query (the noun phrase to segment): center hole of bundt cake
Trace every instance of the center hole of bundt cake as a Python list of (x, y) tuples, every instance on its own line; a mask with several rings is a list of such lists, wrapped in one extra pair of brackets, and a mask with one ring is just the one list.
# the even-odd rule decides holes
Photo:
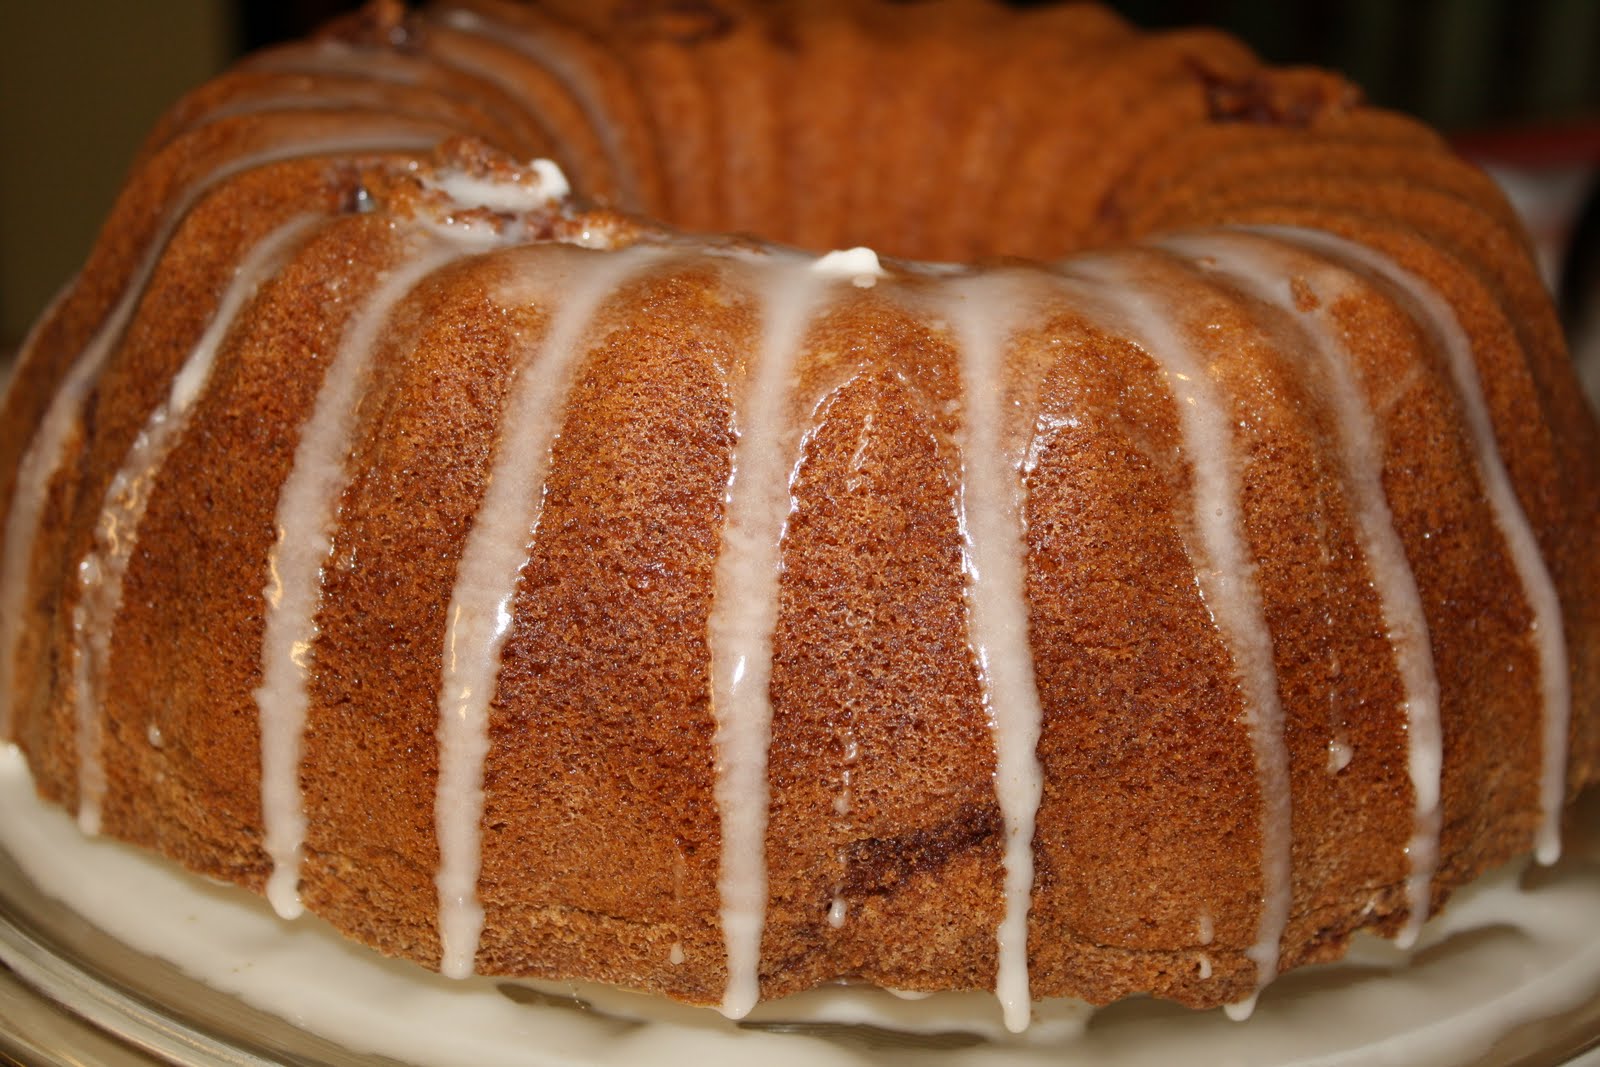
[[(1240, 190), (1220, 180), (1207, 152), (1253, 135), (1246, 128), (1301, 131), (1349, 113), (1359, 102), (1359, 92), (1342, 78), (1317, 70), (1229, 70), (1205, 58), (1209, 37), (1176, 35), (1151, 39), (1147, 46), (1171, 66), (1172, 81), (1157, 98), (1138, 102), (1142, 122), (1091, 123), (1063, 103), (1059, 120), (1026, 134), (995, 130), (988, 137), (940, 126), (957, 118), (940, 114), (950, 104), (916, 85), (846, 84), (805, 87), (804, 93), (824, 98), (807, 105), (807, 125), (795, 125), (777, 160), (754, 161), (759, 140), (732, 150), (725, 140), (723, 164), (697, 158), (710, 169), (689, 170), (669, 157), (705, 139), (677, 129), (665, 141), (669, 162), (659, 174), (605, 175), (594, 189), (577, 176), (581, 192), (689, 232), (742, 234), (816, 253), (861, 246), (898, 259), (960, 263), (1011, 257), (1048, 261), (1137, 239), (1150, 232), (1216, 222)], [(958, 109), (967, 123), (980, 126), (1006, 107), (993, 99)], [(1152, 138), (1152, 130), (1165, 131), (1182, 144), (1178, 149)]]

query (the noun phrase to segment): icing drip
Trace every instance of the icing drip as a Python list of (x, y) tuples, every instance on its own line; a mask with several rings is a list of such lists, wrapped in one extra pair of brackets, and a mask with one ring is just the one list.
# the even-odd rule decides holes
[(107, 782), (101, 755), (103, 722), (101, 717), (116, 617), (122, 602), (124, 578), (138, 538), (139, 527), (162, 467), (210, 378), (215, 359), (240, 310), (294, 245), (319, 221), (316, 217), (298, 217), (267, 235), (241, 261), (208, 326), (173, 379), (167, 398), (152, 411), (107, 488), (88, 555), (78, 564), (78, 599), (72, 610), (72, 663), (79, 784), (78, 822), (84, 833), (99, 833), (102, 807)]
[(788, 479), (797, 448), (786, 408), (794, 369), (811, 315), (824, 289), (823, 278), (806, 268), (768, 267), (763, 334), (735, 413), (737, 438), (726, 496), (723, 542), (715, 565), (713, 603), (709, 624), (717, 761), (716, 797), (721, 817), (720, 913), (728, 957), (728, 983), (721, 1009), (730, 1018), (743, 1018), (758, 1002), (760, 949), (766, 909), (765, 837), (768, 805), (767, 756), (772, 711), (769, 692), (773, 634), (778, 610), (781, 541), (792, 504)]
[[(840, 821), (842, 832), (849, 834), (847, 818), (853, 809), (852, 780), (854, 766), (859, 758), (859, 745), (853, 733), (847, 727), (844, 733), (841, 755), (843, 765), (840, 775), (840, 788), (833, 798), (833, 811)], [(843, 928), (849, 906), (844, 896), (843, 880), (834, 885), (834, 894), (828, 914), (828, 922), (834, 929)], [(857, 472), (873, 419), (869, 413), (861, 441), (852, 460), (851, 470)], [(848, 852), (841, 848), (835, 855), (842, 880), (847, 874), (850, 866)], [(859, 478), (854, 474), (848, 486), (852, 492), (859, 488)]]
[(898, 1000), (912, 1002), (917, 1002), (926, 1000), (937, 995), (933, 992), (884, 988), (883, 992), (887, 993)]
[(1554, 863), (1561, 853), (1561, 815), (1565, 799), (1568, 734), (1571, 710), (1570, 678), (1563, 618), (1558, 595), (1531, 525), (1513, 487), (1500, 452), (1473, 353), (1472, 343), (1448, 302), (1425, 281), (1368, 248), (1325, 233), (1290, 228), (1262, 227), (1256, 231), (1381, 276), (1411, 301), (1445, 355), (1476, 454), (1486, 496), (1503, 537), (1533, 617), (1529, 632), (1537, 650), (1544, 707), (1541, 777), (1542, 824), (1537, 835), (1537, 859), (1544, 864)]
[(435, 810), (440, 863), (435, 879), (439, 895), (440, 971), (449, 977), (462, 978), (472, 975), (484, 914), (476, 893), (482, 858), (483, 766), (489, 749), (488, 718), (498, 679), (501, 652), (512, 625), (512, 600), (542, 513), (544, 479), (577, 364), (585, 352), (586, 329), (604, 300), (628, 277), (659, 256), (659, 250), (631, 249), (607, 255), (582, 255), (576, 279), (553, 285), (548, 304), (559, 309), (544, 339), (523, 356), (509, 394), (485, 494), (463, 548), (448, 611), (439, 699), (439, 766)]
[[(1341, 732), (1329, 739), (1327, 766), (1329, 774), (1336, 775), (1346, 769), (1354, 759), (1354, 750), (1348, 739)], [(1408, 718), (1411, 711), (1408, 707)]]
[(877, 279), (886, 275), (875, 252), (868, 247), (855, 247), (850, 249), (832, 251), (816, 260), (812, 270), (828, 277), (848, 280), (858, 288), (872, 288)]
[[(1403, 707), (1407, 720), (1408, 770), (1414, 796), (1412, 836), (1406, 850), (1410, 871), (1407, 883), (1408, 919), (1396, 939), (1403, 947), (1413, 944), (1430, 910), (1432, 878), (1437, 864), (1441, 826), (1440, 802), (1443, 756), (1439, 690), (1422, 598), (1384, 492), (1381, 434), (1330, 313), (1350, 287), (1350, 279), (1338, 269), (1288, 254), (1258, 237), (1231, 235), (1171, 241), (1178, 250), (1220, 271), (1254, 297), (1278, 308), (1301, 326), (1324, 377), (1326, 393), (1336, 409), (1345, 484), (1363, 553), (1369, 565), (1404, 692)], [(1341, 771), (1354, 756), (1347, 740), (1337, 735), (1330, 744), (1330, 770)], [(1307, 284), (1318, 299), (1315, 309), (1299, 312), (1289, 278)]]
[(423, 182), (425, 187), (435, 189), (465, 208), (481, 207), (499, 213), (518, 214), (540, 210), (570, 195), (570, 186), (564, 174), (554, 162), (546, 159), (535, 159), (530, 165), (531, 174), (527, 182), (484, 178), (457, 170), (446, 171)]
[[(14, 712), (16, 659), (25, 611), (29, 569), (47, 495), (79, 419), (84, 400), (122, 336), (171, 237), (192, 206), (213, 187), (236, 174), (270, 164), (323, 153), (424, 149), (436, 140), (409, 134), (378, 134), (375, 129), (369, 136), (312, 136), (243, 156), (210, 172), (179, 193), (160, 223), (115, 305), (62, 380), (18, 466), (15, 491), (5, 525), (3, 554), (0, 558), (0, 737), (9, 735)], [(18, 364), (29, 355), (26, 346)]]
[(253, 693), (259, 709), (264, 847), (274, 866), (265, 891), (275, 910), (287, 919), (302, 912), (298, 889), (306, 825), (300, 786), (301, 742), (307, 708), (312, 649), (319, 632), (316, 619), (321, 595), (323, 568), (331, 552), (338, 502), (349, 477), (344, 465), (349, 452), (358, 397), (379, 338), (395, 306), (428, 275), (456, 259), (490, 246), (463, 236), (454, 240), (432, 239), (404, 259), (372, 293), (345, 332), (323, 378), (310, 415), (302, 427), (290, 472), (280, 491), (276, 513), (277, 538), (268, 559), (260, 685)]
[(958, 497), (958, 519), (962, 536), (969, 637), (977, 661), (984, 708), (994, 728), (996, 758), (995, 787), (1006, 830), (1003, 848), (1005, 913), (996, 932), (998, 956), (995, 990), (1009, 1031), (1020, 1032), (1029, 1024), (1028, 917), (1034, 878), (1033, 837), (1044, 782), (1036, 751), (1043, 721), (1030, 644), (1026, 587), (1027, 549), (1023, 502), (1023, 457), (1004, 448), (1003, 383), (1005, 347), (1020, 313), (1017, 280), (1004, 275), (958, 283), (948, 313), (959, 343), (965, 415), (961, 439), (962, 471)]
[(1228, 1018), (1236, 1022), (1244, 1022), (1251, 1018), (1258, 1004), (1260, 989), (1259, 985), (1257, 991), (1240, 1001), (1224, 1005), (1223, 1010)]
[[(1136, 267), (1125, 259), (1098, 258), (1075, 261), (1069, 269), (1095, 283), (1089, 289), (1090, 302), (1109, 309), (1124, 332), (1161, 367), (1178, 412), (1184, 452), (1193, 470), (1193, 517), (1198, 543), (1191, 546), (1197, 585), (1232, 655), (1254, 750), (1261, 795), (1263, 893), (1256, 942), (1245, 954), (1257, 965), (1257, 990), (1276, 978), (1281, 939), (1291, 906), (1291, 840), (1288, 754), (1273, 651), (1242, 516), (1242, 464), (1231, 430), (1232, 419), (1205, 366), (1173, 323), (1178, 317), (1161, 304), (1156, 290), (1144, 283)], [(1248, 1017), (1255, 1003), (1255, 997), (1227, 1009), (1234, 1018)]]

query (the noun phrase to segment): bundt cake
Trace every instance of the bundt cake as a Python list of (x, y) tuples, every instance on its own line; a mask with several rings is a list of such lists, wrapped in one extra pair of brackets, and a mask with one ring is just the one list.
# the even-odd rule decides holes
[(995, 989), (1014, 1029), (1034, 998), (1154, 996), (1241, 1010), (1278, 971), (1338, 956), (1359, 928), (1408, 939), (1457, 887), (1511, 856), (1557, 854), (1564, 804), (1600, 775), (1600, 446), (1519, 226), (1491, 184), (1416, 122), (1369, 107), (1336, 75), (1267, 68), (1229, 37), (1202, 31), (1144, 35), (1093, 5), (1013, 10), (978, 1), (755, 4), (754, 0), (444, 0), (417, 12), (379, 1), (312, 40), (258, 54), (177, 104), (148, 140), (86, 266), (28, 338), (0, 419), (0, 726), (26, 756), (40, 792), (96, 831), (156, 849), (197, 872), (265, 892), (286, 917), (305, 907), (373, 948), (445, 971), (603, 981), (743, 1013), (757, 1001), (844, 979), (904, 990)]

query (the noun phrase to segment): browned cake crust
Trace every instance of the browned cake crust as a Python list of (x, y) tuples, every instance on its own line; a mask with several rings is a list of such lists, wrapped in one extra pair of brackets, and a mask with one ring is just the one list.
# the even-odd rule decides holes
[[(604, 293), (580, 335), (489, 705), (482, 779), (479, 972), (603, 981), (716, 1004), (730, 982), (713, 612), (748, 395), (780, 295), (746, 259), (777, 255), (752, 242), (684, 239), (668, 231), (737, 232), (816, 251), (860, 245), (906, 260), (989, 261), (1028, 298), (1014, 330), (999, 333), (1000, 446), (1019, 459), (1023, 584), (1042, 773), (1024, 956), (1032, 995), (1104, 1001), (1144, 991), (1200, 1007), (1245, 1000), (1257, 986), (1274, 801), (1243, 666), (1197, 572), (1199, 474), (1173, 380), (1152, 349), (1040, 263), (1180, 232), (1264, 226), (1327, 233), (1374, 251), (1441, 298), (1468, 337), (1496, 446), (1560, 604), (1545, 626), (1500, 514), (1445, 339), (1403, 284), (1343, 259), (1336, 301), (1312, 291), (1338, 257), (1286, 238), (1273, 251), (1305, 317), (1326, 311), (1371, 421), (1383, 493), (1421, 604), (1438, 695), (1442, 770), (1432, 908), (1488, 867), (1531, 850), (1543, 820), (1550, 688), (1540, 651), (1558, 621), (1572, 687), (1564, 796), (1600, 779), (1600, 444), (1518, 224), (1490, 182), (1411, 120), (1369, 108), (1335, 75), (1265, 68), (1236, 41), (1203, 30), (1146, 36), (1091, 5), (1014, 12), (967, 0), (907, 4), (446, 0), (413, 15), (382, 1), (309, 41), (258, 54), (177, 104), (151, 136), (82, 274), (35, 329), (0, 414), (0, 501), (15, 617), (7, 724), (45, 797), (82, 813), (85, 758), (104, 770), (101, 829), (257, 891), (267, 884), (259, 693), (280, 499), (335, 359), (435, 226), (485, 227), (496, 243), (419, 274), (375, 325), (346, 449), (310, 646), (299, 786), (306, 822), (299, 893), (308, 908), (378, 950), (439, 967), (440, 677), (460, 563), (489, 488), (519, 377), (554, 373), (547, 347), (585, 272), (628, 247), (665, 250)], [(802, 321), (779, 416), (796, 443), (772, 628), (760, 995), (772, 998), (843, 978), (908, 990), (995, 988), (1009, 826), (988, 676), (973, 635), (966, 483), (973, 419), (957, 299), (939, 273), (899, 264), (868, 288), (840, 282)], [(1337, 957), (1356, 929), (1402, 930), (1417, 826), (1407, 684), (1341, 451), (1348, 427), (1305, 324), (1196, 256), (1146, 245), (1114, 256), (1206, 371), (1240, 478), (1236, 524), (1270, 639), (1290, 816), (1280, 968)], [(85, 560), (105, 558), (107, 500), (254, 249), (304, 216), (311, 220), (237, 307), (200, 395), (155, 467), (95, 670), (85, 675)], [(580, 201), (515, 213), (439, 200), (446, 177), (526, 185), (531, 157), (556, 160)], [(37, 458), (59, 408), (59, 454)], [(72, 392), (97, 345), (104, 364)]]

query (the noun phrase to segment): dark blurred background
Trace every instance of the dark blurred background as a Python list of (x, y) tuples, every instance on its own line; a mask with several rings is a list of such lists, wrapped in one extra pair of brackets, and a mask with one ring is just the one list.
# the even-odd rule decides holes
[[(360, 6), (357, 0), (66, 0), (52, 5), (0, 0), (0, 154), (7, 164), (0, 168), (0, 347), (17, 342), (30, 320), (81, 261), (139, 140), (168, 103), (243, 52), (304, 34), (335, 15)], [(1352, 76), (1374, 102), (1416, 113), (1454, 136), (1480, 158), (1535, 172), (1536, 182), (1518, 194), (1535, 210), (1562, 216), (1534, 226), (1567, 226), (1572, 209), (1592, 182), (1588, 165), (1600, 160), (1600, 0), (1112, 0), (1111, 5), (1146, 28), (1212, 23), (1237, 33), (1270, 62), (1330, 65)]]

